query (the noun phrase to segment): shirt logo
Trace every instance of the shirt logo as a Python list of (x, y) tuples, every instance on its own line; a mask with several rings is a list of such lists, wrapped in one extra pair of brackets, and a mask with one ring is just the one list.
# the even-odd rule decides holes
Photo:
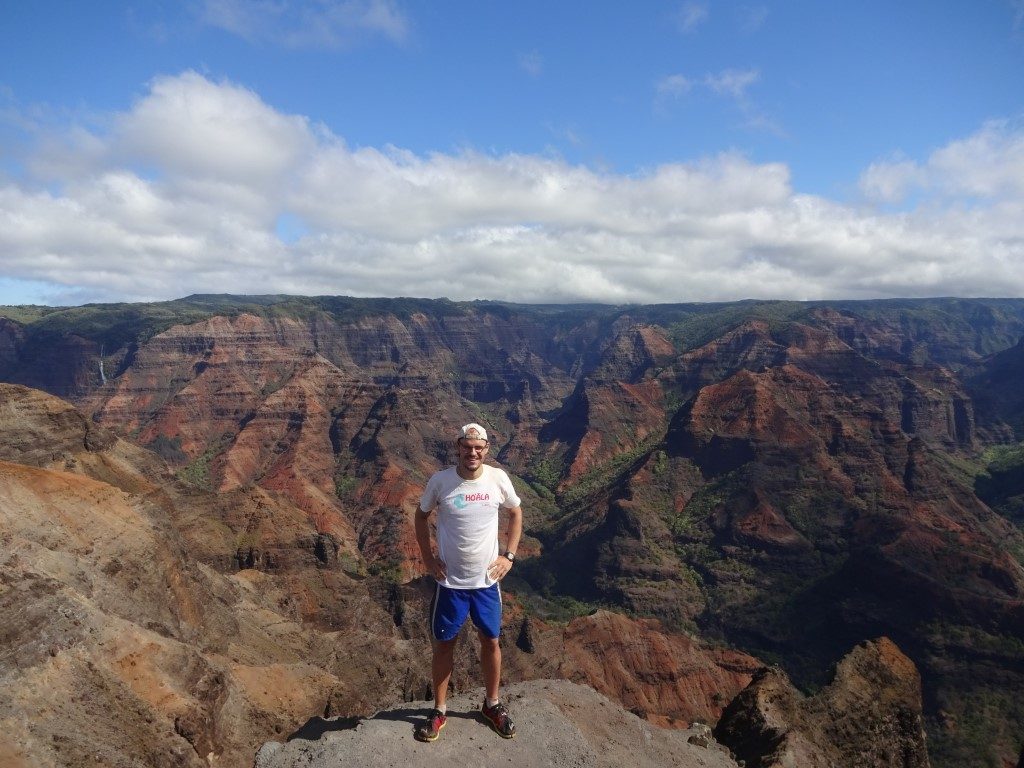
[(490, 498), (489, 493), (482, 492), (457, 495), (452, 502), (457, 509), (465, 509), (470, 503), (477, 502), (482, 502), (489, 501)]

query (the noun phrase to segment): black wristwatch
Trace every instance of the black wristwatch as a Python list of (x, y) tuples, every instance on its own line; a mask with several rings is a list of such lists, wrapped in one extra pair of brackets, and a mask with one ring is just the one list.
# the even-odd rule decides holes
[(510, 551), (506, 551), (503, 556), (511, 562), (514, 562), (516, 557), (515, 553)]

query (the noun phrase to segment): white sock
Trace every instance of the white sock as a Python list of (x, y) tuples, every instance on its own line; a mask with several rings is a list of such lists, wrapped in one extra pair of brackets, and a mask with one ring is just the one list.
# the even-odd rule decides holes
[(446, 715), (446, 704), (438, 705), (435, 704), (435, 709), (436, 709), (442, 713), (442, 715)]
[(498, 698), (493, 699), (485, 698), (485, 703), (488, 708), (493, 708), (499, 703), (500, 699)]

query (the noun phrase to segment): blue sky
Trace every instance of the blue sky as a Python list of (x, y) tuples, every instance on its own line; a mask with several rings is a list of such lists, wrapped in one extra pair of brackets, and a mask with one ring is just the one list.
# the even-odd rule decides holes
[(282, 292), (610, 302), (933, 295), (1024, 295), (1024, 0), (883, 3), (757, 2), (542, 3), (254, 0), (86, 4), (43, 2), (4, 5), (0, 18), (0, 303), (69, 303), (170, 298), (192, 292)]

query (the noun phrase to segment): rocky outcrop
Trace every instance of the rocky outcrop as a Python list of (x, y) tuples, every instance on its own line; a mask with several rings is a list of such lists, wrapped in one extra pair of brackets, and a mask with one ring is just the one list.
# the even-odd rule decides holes
[(930, 363), (955, 369), (979, 360), (996, 350), (1008, 348), (1021, 337), (1013, 307), (1015, 301), (974, 302), (968, 299), (951, 298), (920, 301), (898, 299), (874, 302), (828, 302), (811, 311), (815, 324), (826, 327), (851, 347), (867, 357), (919, 364)]
[(833, 682), (812, 696), (801, 695), (779, 668), (765, 668), (727, 708), (713, 733), (751, 768), (782, 768), (786, 766), (805, 768), (927, 768), (929, 764), (923, 728), (920, 677), (913, 663), (887, 637), (862, 643), (839, 662)]
[(588, 472), (660, 434), (664, 427), (666, 404), (661, 386), (648, 375), (650, 371), (670, 362), (676, 354), (673, 344), (660, 329), (644, 324), (634, 324), (624, 318), (617, 324), (621, 329), (607, 341), (593, 369), (585, 374), (557, 417), (539, 431), (543, 453), (566, 465), (562, 485), (577, 481)]
[(449, 699), (447, 724), (436, 742), (427, 745), (413, 740), (413, 725), (427, 713), (429, 702), (383, 710), (369, 718), (354, 720), (312, 719), (286, 743), (268, 742), (262, 746), (255, 757), (255, 768), (319, 768), (342, 764), (381, 768), (410, 765), (426, 768), (507, 763), (526, 768), (612, 768), (627, 765), (639, 768), (736, 768), (737, 763), (706, 734), (706, 726), (683, 730), (663, 730), (640, 719), (587, 687), (560, 681), (536, 681), (511, 685), (504, 692), (517, 726), (516, 738), (504, 741), (491, 731), (478, 715), (483, 689)]
[[(5, 385), (0, 388), (0, 459), (22, 456), (32, 465), (0, 460), (0, 610), (5, 618), (0, 633), (0, 683), (11, 695), (0, 700), (0, 723), (8, 735), (4, 764), (79, 766), (97, 762), (159, 766), (248, 765), (256, 740), (290, 728), (324, 706), (333, 693), (350, 690), (349, 706), (366, 708), (402, 693), (402, 673), (422, 651), (420, 643), (402, 639), (384, 606), (339, 569), (324, 575), (318, 568), (312, 531), (302, 512), (268, 496), (262, 500), (242, 494), (202, 494), (177, 486), (158, 459), (112, 436), (100, 442), (85, 440), (96, 429), (65, 403), (36, 391)], [(272, 523), (289, 579), (224, 563), (223, 572), (212, 566), (243, 536), (260, 541), (260, 520)], [(392, 670), (381, 676), (376, 659), (389, 658)], [(344, 626), (345, 640), (339, 650), (337, 633)]]
[(1010, 442), (1024, 438), (1024, 395), (1019, 384), (1024, 378), (1024, 337), (1015, 346), (992, 355), (968, 369), (967, 380), (973, 400), (977, 402), (983, 427), (999, 442)]
[(607, 611), (599, 611), (589, 616), (575, 619), (567, 625), (560, 638), (538, 640), (539, 651), (557, 662), (559, 677), (583, 683), (620, 702), (630, 711), (660, 725), (689, 726), (694, 722), (715, 723), (726, 704), (748, 683), (759, 664), (757, 660), (741, 652), (707, 646), (688, 636), (668, 632), (654, 620), (637, 620)]
[[(1006, 521), (991, 513), (974, 495), (971, 488), (950, 483), (933, 444), (900, 429), (891, 414), (850, 393), (840, 392), (821, 378), (790, 364), (758, 374), (744, 371), (720, 383), (706, 387), (676, 416), (667, 438), (668, 449), (696, 463), (706, 479), (751, 471), (751, 484), (735, 488), (707, 517), (709, 528), (737, 544), (787, 556), (806, 553), (840, 536), (857, 541), (857, 561), (890, 570), (889, 575), (875, 574), (881, 582), (927, 575), (918, 585), (932, 593), (931, 605), (941, 598), (971, 617), (981, 600), (1024, 606), (1024, 573), (1004, 549), (1004, 541), (1020, 536)], [(809, 496), (828, 510), (812, 519), (794, 514)], [(955, 539), (937, 534), (942, 530), (957, 531)], [(779, 509), (789, 509), (792, 520), (780, 516)], [(857, 501), (872, 498), (870, 506)]]
[(102, 378), (100, 371), (101, 345), (74, 332), (62, 334), (44, 334), (40, 337), (27, 339), (24, 329), (4, 318), (0, 318), (0, 379), (46, 390), (64, 397), (73, 398), (85, 396), (101, 384)]
[(73, 461), (76, 455), (86, 452), (95, 453), (111, 448), (116, 440), (115, 434), (94, 424), (69, 403), (26, 387), (0, 384), (0, 424), (17, 425), (16, 429), (7, 428), (0, 436), (0, 455), (22, 463), (37, 466), (46, 466), (64, 461)]
[(18, 350), (24, 341), (24, 332), (22, 327), (17, 323), (5, 317), (0, 317), (0, 376), (7, 380), (12, 372), (18, 368)]
[(667, 388), (678, 392), (682, 402), (686, 400), (705, 386), (718, 382), (741, 370), (760, 371), (783, 364), (787, 358), (786, 346), (773, 338), (768, 322), (753, 320), (742, 323), (735, 328), (697, 348), (683, 353), (658, 377)]

